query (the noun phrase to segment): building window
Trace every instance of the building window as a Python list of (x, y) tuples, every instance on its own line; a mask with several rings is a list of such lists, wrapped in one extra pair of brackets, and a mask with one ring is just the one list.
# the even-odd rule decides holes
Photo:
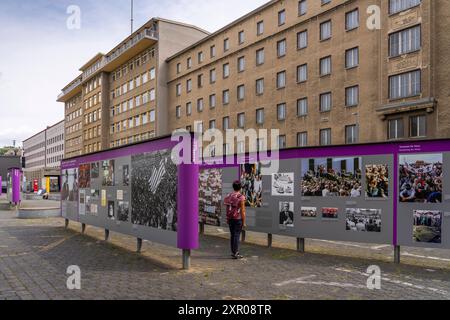
[(347, 69), (357, 67), (359, 64), (359, 48), (357, 47), (354, 48), (346, 50), (345, 59), (346, 59), (345, 64), (345, 65)]
[(286, 84), (286, 71), (282, 71), (282, 72), (277, 73), (277, 89), (280, 89), (285, 88)]
[(331, 145), (331, 130), (329, 127), (328, 129), (324, 129), (320, 130), (320, 145), (323, 146)]
[(403, 118), (399, 118), (397, 119), (393, 119), (388, 121), (388, 138), (389, 140), (400, 139), (404, 138), (404, 125)]
[(203, 62), (204, 60), (204, 55), (202, 51), (198, 53), (198, 62), (199, 64)]
[(421, 26), (419, 25), (414, 27), (403, 30), (389, 35), (389, 45), (390, 57), (395, 57), (404, 54), (410, 53), (421, 49)]
[(332, 94), (333, 93), (329, 92), (320, 95), (320, 112), (326, 112), (331, 111), (332, 105)]
[(189, 57), (187, 60), (187, 69), (190, 69), (192, 66), (192, 58)]
[(285, 135), (282, 135), (278, 136), (278, 149), (285, 149), (287, 145), (286, 138), (286, 136)]
[(389, 6), (389, 12), (390, 14), (394, 14), (408, 9), (412, 8), (421, 4), (421, 0), (388, 0), (390, 1)]
[(257, 34), (258, 36), (263, 34), (264, 32), (264, 21), (259, 21), (257, 24)]
[(286, 120), (286, 104), (284, 103), (277, 105), (277, 119), (278, 121), (282, 121)]
[(189, 116), (192, 114), (192, 103), (190, 102), (189, 101), (186, 105), (186, 115)]
[(331, 56), (330, 56), (320, 59), (320, 76), (324, 76), (332, 74), (331, 73), (332, 60)]
[(410, 137), (413, 138), (426, 137), (426, 116), (424, 115), (419, 115), (417, 116), (413, 116), (409, 118), (410, 126)]
[(298, 15), (301, 16), (306, 14), (307, 12), (307, 1), (305, 0), (301, 0), (300, 2), (299, 0), (298, 7)]
[(398, 99), (410, 97), (418, 95), (421, 93), (421, 73), (420, 69), (415, 71), (409, 72), (398, 75), (392, 76), (389, 79), (390, 92), (389, 95), (390, 99)]
[(308, 136), (307, 132), (301, 132), (297, 134), (297, 147), (304, 147), (308, 146)]
[(331, 0), (321, 0), (321, 5), (323, 5), (327, 4), (331, 2)]
[(210, 69), (210, 83), (212, 84), (216, 82), (216, 69), (212, 69), (211, 71)]
[(186, 83), (186, 87), (187, 93), (191, 92), (192, 90), (192, 80), (190, 79), (188, 79)]
[(305, 65), (298, 66), (297, 69), (297, 81), (298, 83), (307, 81), (308, 77), (308, 71), (307, 64), (303, 64)]
[(197, 100), (197, 110), (199, 113), (203, 111), (204, 107), (204, 102), (203, 98), (201, 98)]
[(331, 20), (330, 20), (320, 24), (320, 40), (323, 41), (331, 38), (332, 34), (332, 25)]
[(230, 124), (229, 117), (224, 117), (222, 123), (223, 130), (228, 130), (230, 128)]
[(224, 90), (223, 93), (223, 105), (225, 105), (229, 104), (230, 100), (230, 94), (229, 90)]
[(284, 10), (282, 10), (278, 12), (278, 26), (281, 26), (285, 24), (286, 22), (286, 11)]
[(257, 110), (256, 111), (256, 122), (259, 126), (260, 125), (264, 124), (264, 108), (262, 108)]
[(227, 63), (223, 65), (223, 78), (228, 78), (230, 75), (230, 68), (229, 63)]
[(245, 126), (245, 113), (240, 113), (239, 115), (238, 113), (237, 120), (237, 124), (238, 128), (244, 128)]
[(359, 86), (353, 86), (345, 89), (346, 93), (346, 106), (349, 107), (357, 106), (359, 103)]
[(256, 94), (258, 95), (262, 95), (264, 92), (264, 80), (263, 78), (261, 79), (256, 80)]
[(354, 10), (346, 13), (346, 30), (349, 31), (355, 29), (359, 27), (359, 10), (357, 9)]
[(353, 144), (358, 142), (358, 132), (357, 125), (350, 125), (345, 127), (345, 134), (346, 144)]
[(176, 70), (177, 74), (181, 73), (181, 63), (177, 63)]
[(216, 106), (216, 96), (217, 95), (213, 94), (209, 96), (209, 105), (211, 109), (215, 108)]
[(213, 58), (216, 56), (216, 46), (214, 45), (213, 44), (210, 48), (210, 57)]
[(199, 88), (203, 87), (203, 74), (199, 74), (201, 75), (198, 75), (197, 79), (198, 87)]
[(224, 50), (225, 52), (229, 50), (230, 46), (230, 43), (229, 38), (225, 38), (227, 39), (224, 39)]
[(238, 101), (240, 101), (244, 100), (245, 96), (245, 86), (243, 85), (241, 85), (237, 87), (237, 97)]
[(210, 120), (209, 123), (209, 128), (212, 129), (216, 129), (216, 120)]
[(238, 34), (238, 44), (240, 45), (244, 43), (245, 41), (245, 35), (244, 31), (240, 31)]
[(256, 65), (258, 66), (264, 64), (265, 59), (264, 48), (257, 50), (256, 53)]
[(302, 49), (307, 48), (308, 44), (308, 31), (307, 30), (297, 33), (297, 47), (298, 49)]
[(307, 116), (308, 112), (308, 102), (307, 98), (304, 98), (297, 100), (297, 115), (300, 117)]
[(286, 39), (284, 39), (277, 42), (277, 54), (278, 58), (284, 57), (286, 54)]
[(243, 72), (245, 69), (245, 57), (239, 57), (238, 60), (238, 72)]

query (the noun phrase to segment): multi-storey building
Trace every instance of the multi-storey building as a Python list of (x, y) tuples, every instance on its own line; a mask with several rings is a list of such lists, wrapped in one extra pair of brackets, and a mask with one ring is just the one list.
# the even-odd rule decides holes
[(106, 54), (98, 54), (79, 69), (83, 73), (64, 88), (57, 101), (65, 102), (66, 158), (102, 150), (112, 147), (124, 145), (159, 135), (163, 135), (169, 133), (167, 74), (166, 58), (205, 37), (209, 33), (194, 26), (157, 18), (153, 18), (139, 29)]
[[(282, 147), (309, 146), (407, 139), (417, 139), (450, 137), (450, 81), (448, 48), (450, 48), (449, 23), (450, 2), (438, 0), (275, 0), (268, 3), (170, 57), (167, 61), (169, 66), (169, 105), (170, 130), (181, 128), (204, 130), (210, 128), (226, 129), (231, 128), (280, 129), (278, 145)], [(268, 146), (269, 141), (259, 140), (260, 147)], [(195, 121), (202, 121), (195, 129)]]
[[(26, 188), (28, 191), (32, 191), (36, 181), (38, 189), (44, 189), (48, 186), (51, 176), (57, 177), (60, 173), (60, 165), (61, 161), (64, 157), (64, 141), (65, 143), (64, 132), (65, 129), (64, 120), (52, 126), (48, 127), (44, 130), (23, 141), (23, 155), (25, 159), (24, 177), (26, 181)], [(57, 180), (55, 184), (59, 184)]]

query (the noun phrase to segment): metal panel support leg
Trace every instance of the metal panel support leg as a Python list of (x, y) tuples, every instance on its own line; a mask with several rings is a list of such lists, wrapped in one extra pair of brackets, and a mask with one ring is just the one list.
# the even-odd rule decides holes
[(67, 229), (69, 225), (69, 219), (65, 219), (65, 229)]
[(401, 247), (399, 246), (394, 246), (394, 263), (399, 264), (400, 264), (401, 260)]
[(191, 266), (191, 250), (183, 250), (182, 252), (182, 256), (183, 270), (189, 270)]
[(205, 232), (205, 224), (204, 223), (200, 223), (200, 234), (202, 234), (202, 236)]
[(303, 238), (297, 238), (297, 251), (301, 253), (305, 253), (305, 239)]
[(272, 246), (273, 240), (273, 236), (272, 234), (268, 234), (268, 247), (271, 248)]
[(105, 241), (108, 241), (110, 236), (110, 231), (107, 229), (105, 229)]
[(143, 241), (141, 238), (137, 238), (137, 253), (141, 253), (142, 249), (142, 245)]
[(245, 242), (246, 240), (246, 232), (244, 229), (242, 232), (241, 238), (241, 242)]
[(86, 224), (82, 223), (82, 234), (85, 234), (86, 228)]

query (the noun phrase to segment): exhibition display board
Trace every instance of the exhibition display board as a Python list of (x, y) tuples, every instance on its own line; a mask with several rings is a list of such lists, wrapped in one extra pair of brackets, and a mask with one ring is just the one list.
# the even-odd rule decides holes
[(290, 149), (280, 151), (279, 172), (269, 175), (261, 175), (264, 158), (253, 155), (248, 155), (244, 161), (236, 162), (234, 166), (207, 165), (200, 167), (199, 192), (200, 222), (208, 224), (226, 226), (225, 208), (222, 199), (231, 192), (233, 181), (240, 180), (243, 186), (242, 192), (246, 198), (247, 224), (250, 231), (304, 238), (329, 240), (439, 248), (450, 248), (450, 211), (450, 175), (445, 174), (450, 171), (450, 140), (440, 140), (344, 146)]
[(113, 231), (134, 236), (141, 241), (144, 239), (187, 250), (198, 248), (198, 204), (196, 191), (198, 178), (198, 167), (193, 165), (175, 165), (171, 158), (172, 149), (176, 143), (169, 138), (162, 138), (66, 160), (62, 161), (61, 198), (62, 216), (66, 219), (102, 228), (108, 231)]

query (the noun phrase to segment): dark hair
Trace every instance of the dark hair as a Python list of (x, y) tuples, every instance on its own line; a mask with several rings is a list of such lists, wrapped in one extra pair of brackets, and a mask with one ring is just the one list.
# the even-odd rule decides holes
[(240, 181), (236, 181), (234, 182), (233, 183), (233, 187), (234, 191), (240, 191), (242, 189), (242, 185), (241, 185)]

